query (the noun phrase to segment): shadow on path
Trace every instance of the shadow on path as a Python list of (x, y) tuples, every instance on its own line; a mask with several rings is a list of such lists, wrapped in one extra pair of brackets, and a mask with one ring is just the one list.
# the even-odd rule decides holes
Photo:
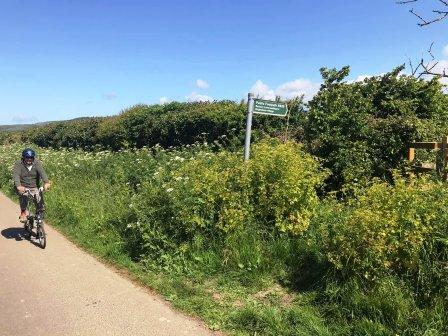
[(35, 246), (42, 248), (42, 246), (36, 241), (35, 240), (36, 235), (35, 232), (28, 233), (24, 228), (20, 227), (11, 227), (13, 228), (8, 228), (1, 231), (1, 235), (7, 239), (14, 239), (17, 241), (21, 241), (25, 240), (30, 242)]
[(28, 235), (24, 228), (20, 227), (10, 227), (12, 228), (8, 228), (1, 231), (1, 235), (7, 239), (14, 239), (17, 241), (28, 240)]

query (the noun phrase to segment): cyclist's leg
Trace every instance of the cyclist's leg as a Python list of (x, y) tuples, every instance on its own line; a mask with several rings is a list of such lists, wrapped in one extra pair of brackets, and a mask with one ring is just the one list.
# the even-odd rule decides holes
[(20, 208), (21, 210), (20, 220), (26, 220), (26, 217), (27, 213), (26, 213), (28, 205), (28, 197), (21, 194), (17, 191), (17, 193), (19, 197)]
[(20, 207), (22, 211), (26, 211), (26, 210), (28, 206), (28, 197), (23, 195), (18, 196), (20, 197)]

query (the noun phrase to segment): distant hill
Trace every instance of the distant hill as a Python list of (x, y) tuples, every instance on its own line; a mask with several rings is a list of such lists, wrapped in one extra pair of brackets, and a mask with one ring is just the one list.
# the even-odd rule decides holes
[(13, 132), (14, 131), (20, 131), (28, 129), (34, 127), (43, 126), (48, 124), (52, 122), (41, 122), (43, 123), (28, 124), (24, 124), (4, 125), (0, 125), (0, 131), (9, 131)]
[[(21, 131), (29, 129), (35, 127), (39, 127), (59, 122), (61, 121), (48, 121), (46, 122), (42, 122), (31, 124), (22, 124), (4, 125), (0, 125), (0, 132), (5, 131), (10, 131), (12, 132), (17, 131)], [(75, 119), (67, 120), (62, 120), (65, 121), (76, 121), (90, 119), (90, 117), (80, 117)]]

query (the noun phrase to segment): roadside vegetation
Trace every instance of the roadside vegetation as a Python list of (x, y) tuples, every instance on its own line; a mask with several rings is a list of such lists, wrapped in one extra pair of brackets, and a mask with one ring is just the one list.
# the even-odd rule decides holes
[[(54, 187), (47, 197), (48, 221), (83, 247), (107, 261), (126, 269), (135, 277), (164, 295), (175, 306), (204, 319), (210, 327), (239, 335), (447, 335), (448, 329), (448, 188), (436, 175), (414, 176), (404, 161), (407, 142), (418, 140), (436, 141), (447, 132), (448, 100), (437, 80), (427, 81), (399, 75), (401, 67), (386, 75), (355, 83), (344, 82), (349, 70), (322, 69), (324, 85), (313, 100), (306, 104), (299, 99), (291, 102), (289, 140), (285, 139), (285, 120), (254, 117), (258, 120), (250, 162), (243, 164), (241, 146), (245, 105), (229, 102), (136, 106), (115, 117), (55, 124), (15, 136), (17, 140), (39, 144), (38, 154), (53, 181)], [(0, 188), (11, 196), (11, 167), (24, 146), (8, 133), (5, 141), (11, 143), (0, 147)], [(430, 153), (422, 153), (419, 159), (436, 158)]]

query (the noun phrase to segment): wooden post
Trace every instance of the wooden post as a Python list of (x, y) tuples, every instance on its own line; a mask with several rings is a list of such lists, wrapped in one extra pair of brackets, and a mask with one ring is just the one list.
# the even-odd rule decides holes
[(415, 148), (409, 147), (408, 152), (408, 160), (409, 162), (413, 162), (415, 158)]
[(442, 153), (442, 177), (445, 182), (447, 179), (447, 175), (448, 150), (448, 136), (444, 136), (442, 139), (442, 144), (441, 149)]

